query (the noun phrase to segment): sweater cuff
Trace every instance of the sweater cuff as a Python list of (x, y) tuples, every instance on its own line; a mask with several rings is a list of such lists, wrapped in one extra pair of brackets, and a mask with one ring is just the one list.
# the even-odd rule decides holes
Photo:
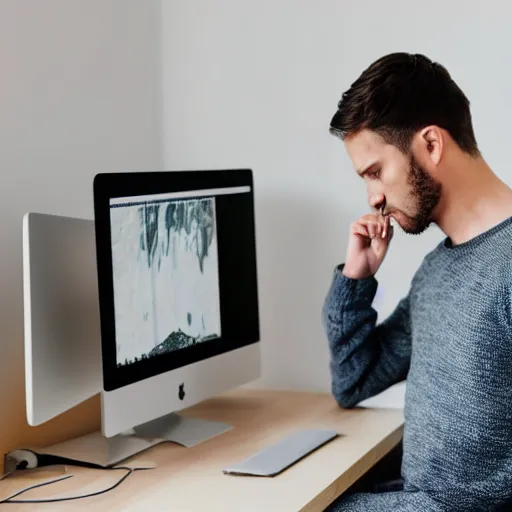
[(334, 306), (335, 309), (340, 309), (348, 303), (352, 303), (355, 301), (365, 303), (370, 307), (377, 291), (378, 283), (374, 276), (360, 279), (349, 278), (343, 274), (344, 263), (335, 267), (329, 294), (331, 306)]

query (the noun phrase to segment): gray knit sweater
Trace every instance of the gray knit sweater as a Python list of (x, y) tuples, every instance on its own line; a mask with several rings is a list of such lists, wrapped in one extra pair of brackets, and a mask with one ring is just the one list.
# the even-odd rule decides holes
[(405, 420), (402, 464), (403, 490), (376, 494), (358, 493), (341, 497), (330, 510), (336, 511), (479, 512), (512, 509), (512, 217), (465, 243), (453, 247), (447, 238), (426, 256), (414, 277), (409, 291), (389, 317), (379, 324), (372, 304), (377, 288), (375, 277), (357, 280), (344, 277), (341, 266), (336, 268), (323, 310), (323, 320), (330, 349), (333, 395), (342, 407), (348, 408), (406, 378)]

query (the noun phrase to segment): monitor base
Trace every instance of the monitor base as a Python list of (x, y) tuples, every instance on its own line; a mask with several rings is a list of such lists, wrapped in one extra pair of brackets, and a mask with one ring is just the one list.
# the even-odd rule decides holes
[(129, 433), (142, 438), (158, 438), (179, 444), (185, 447), (190, 447), (207, 440), (231, 429), (231, 425), (225, 423), (184, 416), (177, 413), (171, 413), (136, 427)]
[(183, 416), (176, 413), (172, 413), (135, 427), (127, 432), (108, 438), (99, 431), (43, 448), (25, 448), (21, 450), (16, 450), (5, 455), (18, 462), (29, 458), (27, 469), (47, 465), (63, 464), (72, 465), (92, 465), (100, 467), (111, 467), (158, 444), (165, 442), (172, 442), (188, 448), (212, 438), (233, 428), (229, 424), (202, 419)]

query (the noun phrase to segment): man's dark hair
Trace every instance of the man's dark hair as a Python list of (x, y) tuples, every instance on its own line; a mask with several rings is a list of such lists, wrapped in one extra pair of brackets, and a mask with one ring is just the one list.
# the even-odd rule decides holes
[(332, 118), (329, 131), (342, 139), (363, 129), (369, 129), (381, 135), (385, 142), (395, 145), (404, 153), (408, 153), (414, 133), (428, 125), (435, 125), (447, 130), (462, 150), (473, 156), (479, 156), (479, 151), (473, 129), (469, 101), (444, 67), (421, 54), (393, 53), (380, 58), (368, 67), (343, 95), (338, 105), (338, 110)]

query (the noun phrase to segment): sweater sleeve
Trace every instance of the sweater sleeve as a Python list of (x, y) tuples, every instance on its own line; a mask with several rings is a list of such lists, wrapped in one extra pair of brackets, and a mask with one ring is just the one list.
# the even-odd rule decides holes
[(511, 510), (511, 504), (502, 496), (487, 497), (476, 495), (466, 488), (454, 489), (447, 488), (441, 491), (405, 491), (374, 493), (370, 492), (364, 493), (357, 493), (342, 495), (324, 510), (327, 512), (390, 512), (477, 512), (488, 511), (503, 512)]
[(330, 351), (330, 364), (333, 394), (338, 403), (345, 408), (352, 407), (361, 401), (377, 394), (394, 384), (405, 379), (409, 369), (411, 353), (411, 334), (409, 318), (409, 300), (407, 296), (400, 301), (392, 314), (381, 325), (376, 325), (377, 313), (372, 304), (378, 284), (374, 276), (363, 279), (348, 278), (342, 273), (343, 264), (335, 268), (331, 285), (323, 306), (322, 319)]

